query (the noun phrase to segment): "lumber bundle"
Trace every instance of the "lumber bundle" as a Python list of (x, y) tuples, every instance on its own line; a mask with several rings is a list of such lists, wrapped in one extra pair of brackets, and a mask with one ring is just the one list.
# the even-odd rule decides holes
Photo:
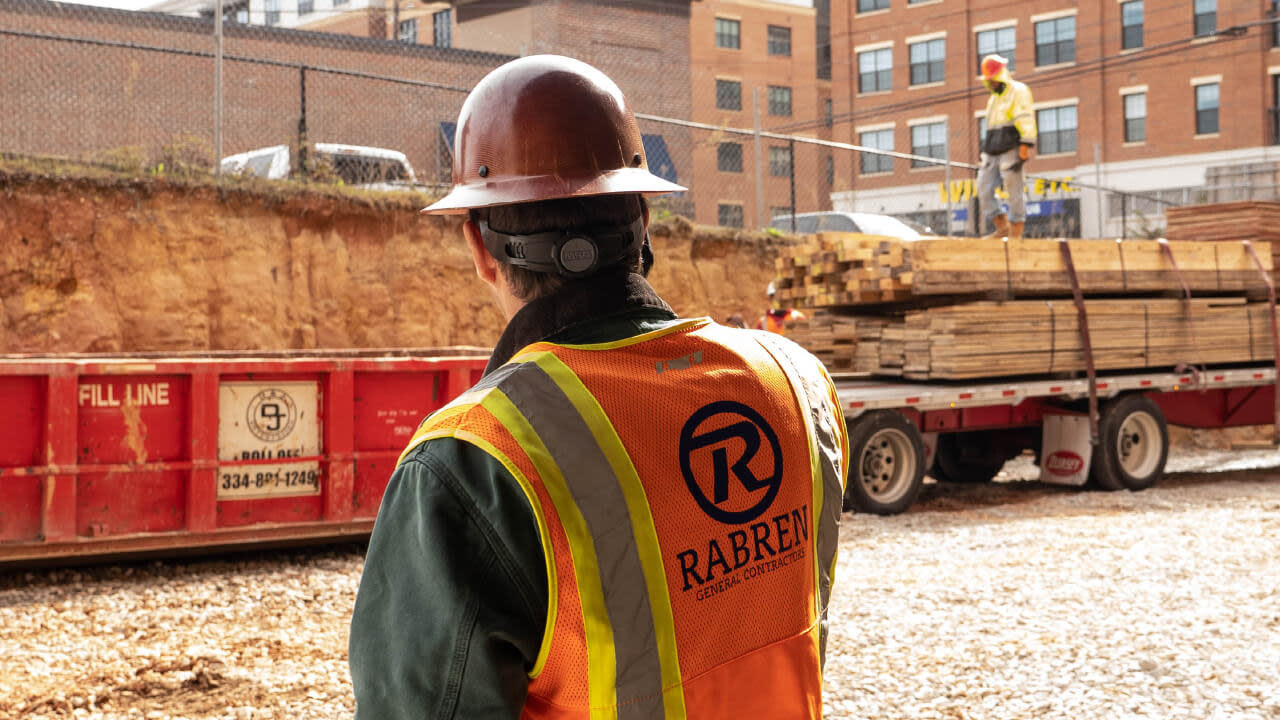
[[(907, 304), (931, 296), (992, 295), (1004, 296), (1061, 296), (1071, 291), (1070, 279), (1058, 239), (932, 238), (913, 241), (845, 233), (822, 233), (801, 244), (784, 250), (777, 260), (778, 299), (795, 307), (808, 308), (893, 302)], [(1265, 282), (1242, 243), (1169, 242), (1167, 249), (1158, 241), (1067, 240), (1080, 286), (1086, 294), (1124, 294), (1180, 291), (1184, 281), (1192, 293), (1234, 293), (1265, 290)], [(1271, 245), (1257, 242), (1257, 254), (1267, 270), (1272, 268)]]
[[(902, 335), (902, 355), (885, 364), (876, 372), (916, 379), (969, 379), (981, 377), (1045, 374), (1084, 371), (1085, 360), (1077, 310), (1070, 300), (1029, 300), (1005, 302), (979, 302), (908, 312), (897, 329)], [(1197, 300), (1149, 299), (1089, 300), (1085, 301), (1095, 365), (1100, 371), (1198, 364), (1216, 364), (1271, 360), (1272, 356), (1269, 305), (1236, 298)], [(897, 351), (882, 341), (881, 356)], [(889, 338), (896, 328), (886, 328), (884, 336)]]
[(1167, 237), (1172, 241), (1235, 242), (1246, 240), (1270, 244), (1273, 256), (1280, 247), (1280, 201), (1250, 201), (1245, 202), (1221, 203), (1167, 208), (1165, 212)]
[(885, 318), (842, 315), (831, 311), (819, 309), (806, 319), (793, 321), (788, 326), (788, 336), (817, 356), (830, 371), (875, 373), (881, 366), (879, 343), (882, 331), (892, 320)]
[[(790, 334), (833, 369), (919, 379), (955, 380), (1084, 372), (1086, 365), (1084, 345), (1061, 240), (932, 238), (915, 241), (864, 235), (825, 233), (783, 251), (777, 261), (776, 298), (786, 305), (808, 309), (810, 319), (791, 325)], [(1271, 306), (1258, 300), (1267, 283), (1243, 242), (1184, 242), (1066, 240), (1085, 301), (1095, 369), (1103, 371), (1268, 361), (1272, 358)], [(1256, 241), (1257, 258), (1267, 272), (1272, 269), (1271, 243)], [(1183, 299), (1184, 286), (1194, 299)]]

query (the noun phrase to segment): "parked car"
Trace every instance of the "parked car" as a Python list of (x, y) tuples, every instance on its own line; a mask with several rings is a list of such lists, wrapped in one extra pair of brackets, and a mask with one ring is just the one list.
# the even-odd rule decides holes
[(803, 234), (812, 234), (818, 232), (852, 232), (893, 237), (908, 240), (919, 240), (923, 235), (899, 219), (888, 215), (856, 212), (823, 211), (819, 212), (797, 213), (795, 217), (795, 230), (792, 229), (792, 215), (776, 215), (770, 222), (769, 227), (785, 233)]
[[(328, 164), (344, 184), (363, 189), (382, 190), (414, 189), (418, 182), (405, 154), (398, 151), (382, 148), (330, 143), (317, 143), (312, 146), (313, 161)], [(257, 149), (226, 157), (220, 162), (223, 173), (246, 174), (267, 179), (283, 179), (290, 176), (293, 166), (290, 145), (279, 145)]]

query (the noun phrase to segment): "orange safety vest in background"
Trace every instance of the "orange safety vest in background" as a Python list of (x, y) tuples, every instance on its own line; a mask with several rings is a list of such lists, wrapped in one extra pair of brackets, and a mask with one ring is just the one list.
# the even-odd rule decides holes
[(508, 468), (529, 499), (541, 538), (549, 584), (547, 622), (538, 658), (531, 672), (523, 718), (704, 720), (755, 717), (820, 718), (822, 654), (819, 615), (830, 592), (848, 449), (834, 388), (820, 363), (777, 335), (721, 327), (703, 318), (613, 343), (577, 346), (538, 343), (524, 348), (511, 361), (425, 421), (408, 448), (437, 437), (453, 437), (484, 450)]
[(805, 315), (799, 311), (794, 309), (788, 309), (784, 316), (779, 317), (775, 317), (772, 313), (766, 312), (757, 325), (757, 329), (763, 329), (774, 333), (786, 335), (786, 326), (790, 321), (805, 319)]

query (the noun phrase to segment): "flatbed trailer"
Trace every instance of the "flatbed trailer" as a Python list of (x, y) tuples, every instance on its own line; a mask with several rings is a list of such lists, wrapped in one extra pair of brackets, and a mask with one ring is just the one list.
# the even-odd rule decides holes
[[(1276, 367), (1270, 364), (1171, 371), (1113, 372), (1096, 376), (1096, 438), (1089, 435), (1089, 378), (1012, 379), (966, 383), (920, 382), (852, 375), (834, 375), (836, 389), (849, 427), (851, 464), (845, 500), (846, 509), (881, 514), (903, 513), (920, 492), (925, 474), (956, 482), (989, 482), (1007, 461), (1029, 449), (1036, 453), (1043, 481), (1077, 485), (1086, 483), (1105, 490), (1142, 490), (1155, 484), (1163, 473), (1168, 451), (1168, 425), (1210, 429), (1276, 423)], [(1064, 444), (1061, 430), (1063, 418), (1078, 421)], [(1066, 449), (1073, 441), (1079, 450)]]
[(163, 554), (363, 538), (370, 533), (391, 469), (420, 421), (480, 379), (489, 351), (475, 348), (447, 348), (419, 351), (342, 351), (38, 357), (0, 356), (0, 565), (40, 564), (58, 560)]

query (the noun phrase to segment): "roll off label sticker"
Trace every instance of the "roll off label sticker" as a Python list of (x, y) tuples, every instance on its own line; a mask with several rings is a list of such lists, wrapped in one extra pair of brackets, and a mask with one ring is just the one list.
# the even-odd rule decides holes
[(220, 467), (217, 478), (217, 495), (219, 500), (285, 497), (319, 494), (320, 469), (317, 461), (287, 462), (289, 458), (312, 457), (320, 454), (318, 411), (318, 387), (316, 382), (222, 382), (219, 387), (218, 459), (225, 462), (278, 459), (285, 462), (226, 466)]

